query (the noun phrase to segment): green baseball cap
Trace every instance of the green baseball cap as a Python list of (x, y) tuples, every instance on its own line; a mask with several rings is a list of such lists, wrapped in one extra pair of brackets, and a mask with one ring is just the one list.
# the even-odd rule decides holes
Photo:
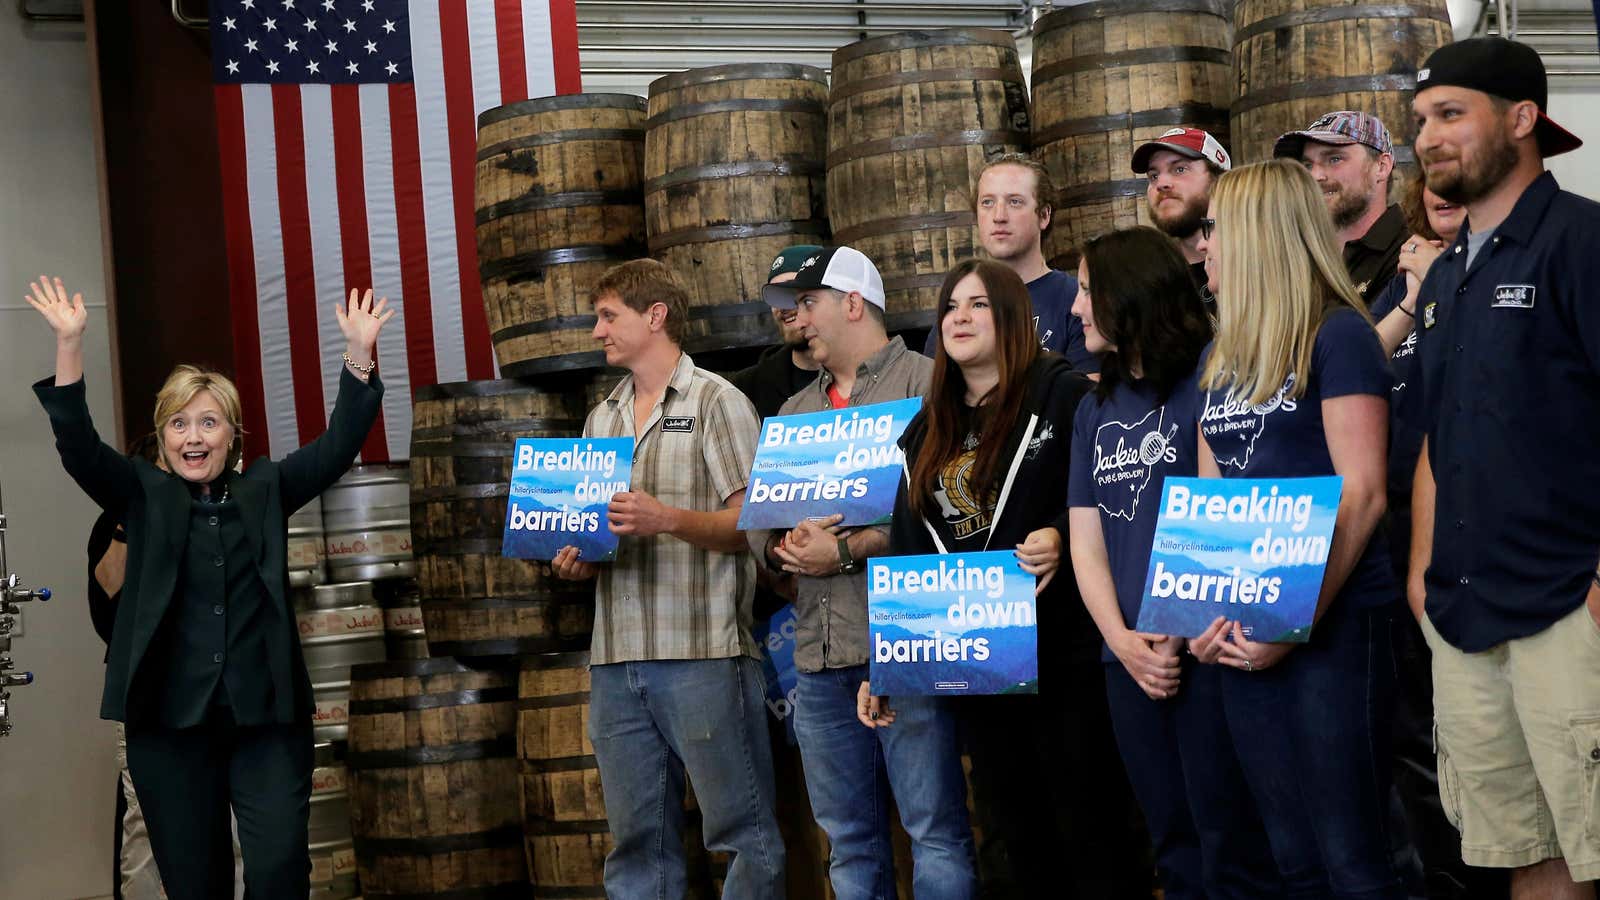
[[(794, 245), (785, 248), (773, 259), (769, 268), (768, 285), (776, 277), (785, 274), (798, 273), (806, 260), (822, 251), (824, 247), (817, 245)], [(763, 298), (772, 306), (772, 298), (764, 291)]]

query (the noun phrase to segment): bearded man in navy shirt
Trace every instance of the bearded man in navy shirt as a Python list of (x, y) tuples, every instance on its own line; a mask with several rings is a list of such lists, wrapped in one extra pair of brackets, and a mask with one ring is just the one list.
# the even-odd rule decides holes
[(1468, 211), (1455, 242), (1431, 266), (1417, 296), (1417, 368), (1407, 392), (1408, 415), (1427, 437), (1415, 484), (1409, 597), (1433, 652), (1437, 763), (1443, 804), (1462, 835), (1462, 858), (1471, 865), (1511, 869), (1512, 898), (1593, 899), (1590, 882), (1600, 878), (1600, 539), (1600, 305), (1600, 205), (1560, 190), (1542, 159), (1580, 147), (1581, 141), (1546, 117), (1547, 83), (1543, 64), (1531, 47), (1501, 38), (1476, 38), (1441, 47), (1418, 71), (1413, 110), (1421, 126), (1415, 147), (1430, 191)]
[[(1097, 379), (1099, 370), (1098, 356), (1086, 349), (1082, 322), (1070, 312), (1079, 287), (1074, 276), (1048, 267), (1042, 253), (1042, 237), (1051, 225), (1055, 192), (1046, 167), (1025, 154), (1011, 153), (991, 159), (979, 172), (973, 193), (981, 243), (987, 256), (1016, 271), (1027, 287), (1041, 348), (1064, 355), (1075, 369)], [(940, 332), (936, 326), (929, 334), (922, 352), (932, 358)]]

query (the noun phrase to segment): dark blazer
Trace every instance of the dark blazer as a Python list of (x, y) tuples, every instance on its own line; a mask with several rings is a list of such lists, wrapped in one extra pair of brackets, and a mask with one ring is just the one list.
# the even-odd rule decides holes
[[(142, 685), (133, 691), (140, 665), (157, 635), (178, 587), (187, 538), (192, 497), (184, 481), (140, 459), (131, 459), (99, 440), (86, 405), (84, 381), (57, 388), (50, 377), (33, 386), (49, 417), (65, 471), (103, 510), (124, 521), (128, 547), (127, 573), (112, 632), (100, 717), (131, 723), (155, 722), (158, 685)], [(379, 412), (383, 388), (375, 372), (366, 385), (345, 369), (327, 432), (279, 462), (262, 457), (229, 483), (274, 617), (267, 638), (274, 721), (285, 724), (309, 721), (314, 706), (289, 599), (286, 553), (287, 517), (332, 485), (350, 467)]]

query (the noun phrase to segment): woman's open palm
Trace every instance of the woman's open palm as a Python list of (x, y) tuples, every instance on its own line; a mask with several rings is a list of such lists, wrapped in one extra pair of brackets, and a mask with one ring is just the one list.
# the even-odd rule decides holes
[(375, 346), (378, 335), (382, 328), (395, 314), (395, 309), (386, 309), (387, 299), (382, 297), (374, 303), (372, 289), (367, 289), (364, 294), (352, 288), (348, 303), (348, 314), (344, 303), (335, 305), (337, 321), (343, 335), (352, 346), (362, 348), (371, 348)]
[(67, 340), (81, 337), (87, 326), (87, 314), (81, 294), (74, 294), (69, 301), (61, 279), (42, 275), (38, 281), (29, 283), (31, 294), (24, 296), (28, 303), (43, 316), (60, 340)]

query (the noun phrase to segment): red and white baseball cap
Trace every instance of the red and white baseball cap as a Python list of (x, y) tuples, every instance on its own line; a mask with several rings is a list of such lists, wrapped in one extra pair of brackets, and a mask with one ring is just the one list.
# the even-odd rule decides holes
[(1191, 159), (1202, 159), (1224, 171), (1231, 169), (1231, 157), (1218, 141), (1209, 133), (1201, 129), (1180, 127), (1168, 130), (1155, 139), (1138, 147), (1132, 156), (1132, 172), (1143, 176), (1148, 170), (1150, 156), (1156, 151), (1167, 150)]

